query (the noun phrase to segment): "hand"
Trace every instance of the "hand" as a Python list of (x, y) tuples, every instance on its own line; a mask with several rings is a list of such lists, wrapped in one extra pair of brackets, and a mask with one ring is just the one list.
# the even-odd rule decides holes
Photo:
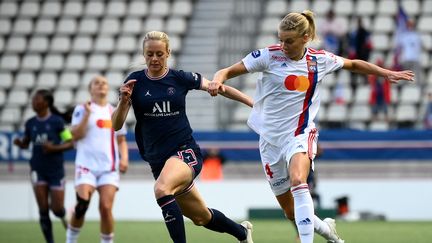
[(46, 142), (42, 145), (42, 149), (44, 153), (50, 153), (54, 151), (55, 145), (51, 142), (48, 141)]
[(91, 112), (91, 101), (89, 101), (85, 103), (84, 106), (86, 113), (86, 114), (90, 114)]
[(217, 96), (219, 91), (224, 92), (225, 92), (225, 88), (222, 82), (216, 81), (214, 80), (209, 83), (208, 92), (209, 92), (211, 96)]
[(415, 75), (413, 71), (409, 70), (406, 70), (402, 71), (392, 71), (387, 75), (387, 79), (392, 83), (398, 83), (399, 80), (405, 80), (413, 82), (415, 81), (414, 78)]
[(131, 95), (134, 88), (134, 86), (137, 81), (138, 80), (132, 79), (130, 80), (127, 81), (127, 82), (120, 86), (119, 93), (120, 91), (120, 101), (127, 102), (129, 102), (130, 98)]
[(18, 138), (16, 138), (13, 140), (13, 144), (19, 147), (22, 147), (22, 140)]
[(125, 174), (127, 172), (128, 168), (128, 163), (127, 161), (123, 161), (121, 160), (120, 162), (119, 169), (122, 174)]

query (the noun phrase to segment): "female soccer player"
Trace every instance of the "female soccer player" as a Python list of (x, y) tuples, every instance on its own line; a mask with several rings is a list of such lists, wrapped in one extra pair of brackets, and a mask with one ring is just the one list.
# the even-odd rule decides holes
[(406, 80), (413, 81), (413, 71), (405, 71), (397, 72), (381, 68), (373, 64), (360, 60), (348, 60), (323, 50), (318, 51), (306, 47), (307, 42), (316, 39), (316, 33), (314, 17), (311, 11), (306, 10), (301, 13), (288, 13), (279, 24), (278, 33), (280, 44), (254, 51), (247, 56), (241, 61), (231, 66), (218, 71), (209, 85), (209, 93), (214, 96), (219, 92), (224, 90), (223, 83), (228, 79), (251, 72), (262, 72), (262, 77), (258, 80), (254, 106), (247, 124), (260, 135), (260, 152), (263, 167), (271, 187), (281, 207), (287, 216), (292, 218), (293, 206), (295, 219), (302, 243), (313, 242), (314, 230), (323, 236), (330, 242), (344, 242), (336, 235), (334, 219), (325, 219), (324, 222), (314, 215), (313, 202), (306, 181), (309, 169), (313, 164), (313, 160), (315, 156), (318, 133), (313, 121), (318, 111), (320, 102), (319, 88), (324, 75), (342, 68), (361, 74), (371, 74), (385, 77), (396, 84), (400, 80)]
[(126, 172), (128, 165), (128, 150), (125, 136), (126, 132), (124, 126), (119, 132), (115, 132), (112, 126), (111, 117), (114, 107), (107, 102), (108, 86), (107, 78), (100, 76), (95, 76), (89, 84), (89, 89), (92, 101), (76, 107), (73, 113), (72, 122), (72, 133), (76, 142), (76, 146), (77, 152), (75, 162), (75, 185), (77, 202), (67, 231), (66, 242), (69, 243), (77, 242), (80, 230), (84, 222), (84, 217), (89, 205), (92, 194), (97, 190), (99, 194), (99, 208), (101, 220), (101, 243), (112, 243), (114, 235), (114, 222), (112, 210), (115, 194), (119, 186), (119, 172)]
[(54, 243), (52, 226), (49, 214), (50, 207), (55, 216), (59, 217), (66, 229), (67, 225), (65, 218), (64, 197), (64, 178), (65, 174), (64, 165), (63, 151), (73, 148), (72, 136), (70, 131), (65, 126), (65, 121), (63, 118), (67, 119), (64, 115), (60, 113), (54, 105), (54, 99), (52, 93), (47, 90), (42, 89), (36, 91), (32, 99), (32, 105), (36, 115), (25, 122), (25, 131), (23, 137), (14, 139), (14, 144), (23, 149), (28, 148), (31, 142), (33, 145), (32, 156), (30, 160), (31, 178), (34, 192), (39, 209), (40, 221), (40, 225), (44, 236), (47, 243)]
[[(170, 54), (168, 35), (158, 31), (146, 32), (143, 43), (144, 56), (147, 68), (130, 74), (125, 83), (120, 88), (120, 100), (112, 117), (114, 129), (119, 129), (125, 120), (130, 106), (132, 106), (137, 120), (135, 131), (136, 141), (142, 158), (150, 164), (155, 180), (154, 193), (158, 204), (161, 208), (166, 225), (172, 240), (176, 243), (185, 243), (186, 239), (183, 215), (191, 219), (196, 225), (203, 226), (214, 231), (231, 234), (241, 242), (252, 243), (252, 226), (247, 220), (240, 225), (234, 222), (218, 210), (208, 208), (194, 184), (194, 180), (200, 172), (202, 167), (202, 157), (200, 149), (192, 136), (192, 130), (185, 112), (185, 99), (189, 90), (196, 89), (207, 91), (209, 80), (196, 73), (173, 70), (167, 67), (167, 60)], [(232, 87), (226, 87), (224, 95), (231, 98), (252, 106), (252, 99)]]

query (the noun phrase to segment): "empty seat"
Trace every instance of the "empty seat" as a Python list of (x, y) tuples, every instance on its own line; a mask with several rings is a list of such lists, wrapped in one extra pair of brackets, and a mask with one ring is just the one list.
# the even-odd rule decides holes
[(178, 35), (177, 35), (174, 34), (169, 36), (170, 42), (170, 47), (171, 51), (175, 53), (176, 52), (180, 51), (181, 47), (182, 47), (181, 44), (181, 37)]
[(106, 11), (106, 15), (110, 16), (121, 17), (125, 15), (126, 13), (126, 2), (124, 1), (109, 1), (107, 7)]
[(396, 116), (395, 118), (397, 122), (415, 122), (417, 118), (417, 110), (414, 105), (404, 104), (400, 105), (399, 105), (396, 110)]
[(116, 105), (118, 102), (119, 95), (117, 90), (111, 89), (110, 88), (107, 95), (107, 99), (110, 104)]
[(354, 1), (353, 1), (347, 0), (349, 1), (336, 1), (334, 6), (334, 10), (336, 15), (351, 15), (353, 12), (354, 5)]
[[(318, 15), (324, 15), (332, 8), (332, 4), (330, 0), (319, 0), (321, 1), (316, 1), (312, 2), (311, 10), (312, 8), (314, 12), (314, 13)], [(298, 11), (301, 12), (305, 9)]]
[(41, 55), (37, 54), (27, 54), (23, 56), (23, 57), (21, 65), (21, 69), (25, 70), (38, 71), (42, 68), (42, 59)]
[(58, 34), (71, 35), (76, 33), (77, 29), (77, 24), (75, 19), (69, 18), (63, 18), (58, 21), (57, 29), (56, 33)]
[(130, 58), (129, 54), (113, 54), (111, 58), (109, 64), (109, 69), (118, 70), (126, 70), (127, 68), (130, 64)]
[(73, 104), (73, 92), (69, 89), (58, 89), (54, 91), (54, 99), (56, 103), (56, 105), (65, 107), (69, 106)]
[(8, 39), (6, 46), (6, 50), (7, 52), (16, 53), (21, 53), (25, 51), (27, 44), (26, 38), (25, 38), (21, 36), (13, 36)]
[(165, 17), (166, 16), (170, 13), (170, 4), (169, 2), (164, 0), (159, 0), (161, 1), (152, 1), (150, 5), (150, 14), (153, 16)]
[(34, 73), (32, 72), (18, 72), (15, 78), (15, 82), (14, 87), (20, 89), (30, 89), (34, 87), (36, 82)]
[(418, 22), (417, 28), (419, 31), (428, 32), (432, 32), (432, 16), (420, 16)]
[(54, 52), (63, 53), (69, 52), (71, 49), (71, 42), (69, 37), (65, 36), (56, 36), (52, 38), (52, 39), (50, 47), (50, 51)]
[(105, 5), (103, 1), (87, 1), (85, 8), (85, 15), (91, 16), (98, 17), (102, 16), (105, 12)]
[(13, 71), (18, 69), (20, 64), (20, 59), (18, 55), (14, 54), (3, 54), (1, 57), (0, 66), (2, 70), (6, 70)]
[(363, 104), (364, 105), (355, 105), (351, 107), (349, 114), (349, 119), (350, 121), (361, 122), (366, 122), (370, 120), (371, 118), (371, 107)]
[[(376, 16), (374, 22), (373, 27), (373, 31), (376, 32), (380, 33), (384, 32), (388, 33), (389, 32), (393, 32), (395, 29), (394, 23), (394, 19), (392, 17), (388, 16)], [(387, 42), (386, 44), (388, 44)]]
[(300, 13), (306, 9), (308, 9), (310, 8), (309, 3), (309, 1), (297, 0), (295, 1), (291, 1), (291, 3), (289, 8), (290, 9), (286, 11), (289, 12), (300, 12)]
[(82, 18), (79, 24), (79, 33), (83, 34), (87, 34), (92, 35), (98, 33), (99, 29), (99, 23), (97, 19), (95, 18)]
[[(397, 1), (391, 0), (382, 0), (378, 1), (378, 14), (381, 15), (395, 15), (397, 11), (398, 7), (397, 5)], [(358, 1), (361, 2), (363, 1)]]
[(83, 87), (82, 89), (77, 90), (76, 94), (75, 95), (74, 103), (77, 104), (82, 104), (90, 100), (91, 97), (90, 96), (88, 89)]
[(10, 106), (3, 108), (2, 112), (1, 113), (0, 120), (3, 126), (4, 125), (9, 124), (13, 124), (19, 122), (21, 119), (21, 109), (18, 107), (8, 107)]
[(33, 23), (31, 19), (18, 18), (14, 23), (13, 30), (14, 35), (15, 34), (23, 34), (21, 35), (31, 34), (33, 31)]
[(127, 12), (127, 16), (146, 16), (148, 12), (148, 3), (145, 1), (139, 1), (135, 0), (135, 1), (130, 2)]
[(41, 11), (41, 15), (43, 16), (56, 17), (60, 15), (61, 13), (62, 7), (62, 3), (59, 1), (43, 1)]
[(35, 32), (36, 34), (49, 35), (54, 33), (55, 31), (55, 24), (54, 19), (46, 18), (39, 18), (36, 23)]
[(376, 131), (384, 131), (389, 130), (390, 126), (388, 122), (386, 121), (372, 121), (369, 126), (369, 130)]
[(81, 54), (71, 54), (67, 56), (66, 61), (66, 68), (70, 70), (83, 70), (87, 67), (86, 64), (86, 59), (85, 55)]
[(280, 18), (274, 17), (266, 17), (261, 23), (260, 29), (262, 34), (276, 34), (276, 29), (280, 22)]
[(134, 36), (121, 36), (117, 39), (116, 50), (119, 52), (133, 52), (137, 51), (139, 47)]
[(373, 0), (360, 0), (362, 1), (357, 1), (356, 8), (355, 6), (356, 12), (356, 14), (360, 16), (367, 15), (371, 15), (375, 14), (376, 10), (375, 1)]
[(79, 86), (80, 82), (80, 77), (78, 72), (68, 71), (61, 73), (60, 77), (59, 78), (59, 85), (58, 87), (62, 89), (74, 89)]
[(93, 41), (91, 37), (87, 36), (77, 36), (73, 41), (72, 47), (72, 51), (75, 52), (90, 52), (93, 48)]
[(10, 1), (4, 1), (0, 3), (0, 16), (5, 17), (13, 17), (17, 15), (18, 11), (18, 2)]
[(251, 109), (251, 108), (247, 106), (241, 105), (236, 107), (236, 111), (234, 113), (233, 122), (246, 122), (249, 116)]
[(22, 121), (24, 121), (24, 122), (31, 118), (35, 116), (36, 114), (31, 106), (27, 106), (24, 110), (23, 114), (22, 115)]
[(421, 9), (422, 13), (422, 15), (432, 15), (432, 1), (423, 1), (423, 4)]
[(100, 33), (99, 31), (99, 33), (103, 35), (113, 35), (118, 34), (118, 33), (120, 30), (120, 23), (118, 19), (116, 18), (106, 18), (101, 21)]
[(118, 89), (120, 86), (124, 81), (126, 77), (125, 76), (123, 73), (124, 72), (116, 71), (110, 71), (106, 73), (105, 76), (107, 78), (109, 86), (113, 89)]
[(345, 105), (331, 104), (328, 109), (327, 112), (327, 121), (332, 122), (345, 122), (347, 117), (347, 109)]
[(144, 30), (146, 32), (156, 30), (164, 31), (165, 29), (165, 23), (163, 19), (158, 17), (153, 17), (151, 18), (147, 18), (145, 23)]
[(320, 91), (320, 99), (323, 104), (326, 104), (332, 101), (332, 96), (330, 90), (326, 86), (322, 86), (321, 90)]
[(56, 86), (57, 84), (57, 74), (54, 72), (41, 72), (38, 76), (37, 80), (37, 84), (36, 87), (41, 88), (50, 89)]
[(403, 8), (409, 16), (418, 15), (420, 12), (420, 1), (418, 0), (405, 0), (400, 2)]
[(424, 47), (426, 50), (427, 51), (432, 51), (432, 35), (430, 33), (426, 34), (427, 33), (422, 33), (421, 35), (422, 43)]
[(401, 104), (418, 104), (420, 101), (421, 95), (421, 91), (420, 87), (412, 85), (406, 85), (402, 87), (402, 88), (400, 96), (400, 100)]
[(64, 59), (62, 55), (58, 54), (48, 54), (45, 58), (44, 60), (43, 69), (48, 70), (59, 70), (63, 69), (64, 61)]
[(107, 69), (108, 63), (108, 59), (106, 55), (102, 54), (93, 54), (89, 56), (87, 68), (91, 70), (103, 70)]
[(88, 71), (84, 72), (81, 78), (81, 87), (88, 88), (90, 82), (95, 76), (100, 75), (100, 72), (96, 71)]
[(140, 34), (142, 31), (142, 22), (140, 18), (126, 18), (123, 22), (122, 27), (121, 29), (123, 33), (130, 34)]
[(13, 78), (12, 73), (8, 72), (3, 72), (3, 69), (0, 73), (0, 86), (1, 90), (9, 89), (12, 86), (13, 82)]
[(185, 19), (182, 17), (171, 17), (167, 20), (166, 25), (166, 32), (169, 34), (178, 34), (180, 35), (185, 33), (187, 28), (187, 24)]
[(357, 87), (354, 98), (354, 103), (356, 104), (360, 104), (365, 105), (363, 104), (368, 104), (370, 98), (371, 90), (370, 86), (368, 85), (363, 85), (358, 87)]
[(26, 17), (34, 17), (38, 16), (40, 12), (39, 13), (40, 9), (39, 2), (33, 1), (26, 1), (21, 4), (19, 15)]
[(38, 53), (45, 52), (48, 50), (49, 42), (47, 37), (43, 36), (33, 36), (29, 41), (28, 49), (26, 49), (30, 52), (34, 52)]
[(98, 36), (100, 37), (96, 38), (94, 46), (94, 51), (99, 52), (112, 52), (114, 49), (114, 38), (110, 36)]
[(83, 11), (83, 7), (82, 2), (78, 1), (66, 1), (63, 10), (63, 16), (70, 17), (77, 17), (81, 16)]
[(172, 6), (171, 9), (171, 15), (176, 16), (188, 17), (189, 16), (192, 14), (193, 6), (192, 7), (192, 2), (188, 0), (184, 0), (186, 1), (174, 1)]
[(273, 1), (269, 1), (266, 7), (266, 16), (275, 16), (277, 17), (282, 16), (286, 14), (288, 9), (288, 4), (286, 1), (282, 0), (277, 0)]
[(7, 35), (5, 34), (9, 35), (11, 31), (12, 27), (12, 24), (10, 20), (8, 19), (0, 19), (0, 35)]
[(29, 101), (28, 93), (27, 91), (23, 89), (18, 89), (16, 88), (9, 91), (7, 103), (10, 106), (22, 106), (26, 105)]
[(371, 35), (371, 41), (375, 50), (386, 51), (390, 49), (391, 47), (389, 44), (389, 39), (387, 35), (385, 34), (377, 33), (375, 33)]
[(6, 94), (5, 90), (1, 89), (0, 90), (0, 104), (5, 104), (6, 102)]

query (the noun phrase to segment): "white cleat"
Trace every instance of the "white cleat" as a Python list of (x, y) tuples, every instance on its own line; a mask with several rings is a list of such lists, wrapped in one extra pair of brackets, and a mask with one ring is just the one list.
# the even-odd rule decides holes
[(336, 223), (334, 219), (330, 218), (325, 218), (323, 221), (329, 226), (330, 230), (330, 235), (327, 242), (330, 243), (344, 243), (345, 241), (341, 239), (337, 233), (336, 228)]
[(246, 232), (247, 236), (246, 239), (242, 241), (238, 242), (241, 243), (253, 243), (252, 237), (253, 225), (248, 221), (243, 221), (241, 224), (245, 229), (247, 233)]

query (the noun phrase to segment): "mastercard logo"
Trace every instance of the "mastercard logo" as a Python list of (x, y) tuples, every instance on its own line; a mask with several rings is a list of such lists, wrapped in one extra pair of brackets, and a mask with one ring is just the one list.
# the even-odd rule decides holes
[(99, 119), (98, 121), (97, 119), (96, 125), (100, 128), (112, 128), (112, 121), (110, 120), (105, 120)]
[(287, 89), (293, 91), (306, 92), (310, 85), (309, 79), (307, 77), (303, 76), (290, 75), (285, 78), (284, 84)]

